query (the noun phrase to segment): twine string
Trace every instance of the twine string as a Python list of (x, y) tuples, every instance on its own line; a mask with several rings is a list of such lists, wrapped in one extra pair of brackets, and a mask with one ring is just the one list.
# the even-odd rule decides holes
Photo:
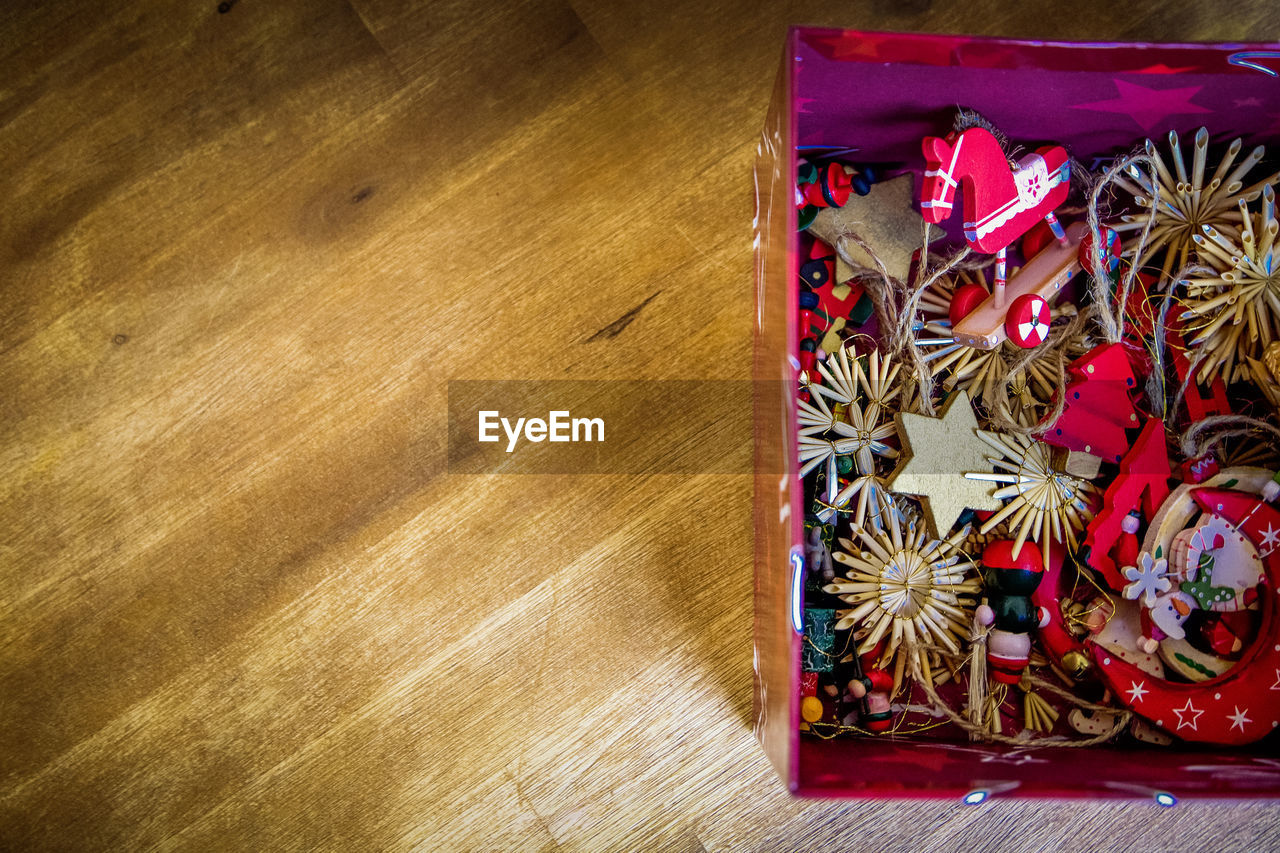
[[(986, 727), (976, 724), (950, 707), (937, 692), (930, 680), (922, 677), (917, 654), (910, 656), (913, 677), (927, 695), (934, 710), (943, 714), (953, 723), (981, 740), (1015, 746), (1049, 746), (1069, 748), (1082, 748), (1108, 742), (1127, 728), (1134, 716), (1132, 711), (1105, 706), (1085, 701), (1065, 690), (1042, 679), (1032, 677), (1031, 682), (1038, 689), (1043, 689), (1082, 709), (1116, 716), (1116, 723), (1111, 729), (1093, 737), (1079, 740), (1055, 736), (1032, 738), (1024, 735), (1010, 736), (989, 731)], [(923, 644), (924, 649), (946, 651), (942, 648)]]
[(1280, 429), (1266, 421), (1241, 415), (1220, 415), (1207, 417), (1191, 426), (1183, 432), (1180, 441), (1181, 448), (1186, 457), (1194, 459), (1202, 456), (1224, 441), (1233, 438), (1247, 436), (1268, 439), (1275, 447), (1280, 447)]

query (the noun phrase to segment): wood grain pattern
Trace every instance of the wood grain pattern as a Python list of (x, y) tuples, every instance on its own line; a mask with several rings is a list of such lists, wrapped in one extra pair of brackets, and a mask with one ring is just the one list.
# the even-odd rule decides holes
[(1277, 807), (1045, 804), (841, 804), (789, 801), (750, 734), (750, 476), (451, 476), (446, 472), (445, 382), (457, 378), (746, 378), (750, 374), (752, 161), (787, 22), (1066, 38), (1278, 39), (1280, 28), (1264, 0), (1229, 3), (937, 4), (921, 2), (618, 5), (590, 0), (422, 4), (401, 0), (302, 0), (107, 4), (71, 0), (6, 8), (0, 27), (0, 288), (0, 847), (7, 849), (814, 849), (1271, 848), (1280, 843)]

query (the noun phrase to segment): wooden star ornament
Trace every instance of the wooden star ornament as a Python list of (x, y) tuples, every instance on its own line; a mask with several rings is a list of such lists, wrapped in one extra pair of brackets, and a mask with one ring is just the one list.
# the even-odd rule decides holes
[(905, 461), (898, 466), (886, 484), (890, 490), (915, 496), (921, 500), (925, 520), (932, 536), (939, 539), (949, 531), (966, 508), (992, 511), (1000, 509), (1002, 503), (994, 497), (992, 484), (965, 478), (965, 472), (989, 470), (989, 448), (979, 434), (977, 421), (968, 393), (959, 390), (947, 401), (939, 418), (898, 412), (896, 421)]
[[(864, 196), (853, 194), (841, 208), (823, 208), (809, 229), (810, 233), (837, 249), (841, 260), (856, 267), (877, 270), (876, 264), (864, 249), (852, 240), (844, 239), (849, 234), (855, 235), (868, 245), (885, 266), (889, 275), (900, 281), (907, 280), (914, 252), (921, 247), (923, 219), (913, 207), (914, 198), (912, 176), (908, 174), (872, 185), (870, 193)], [(941, 233), (932, 233), (931, 240), (940, 237)]]

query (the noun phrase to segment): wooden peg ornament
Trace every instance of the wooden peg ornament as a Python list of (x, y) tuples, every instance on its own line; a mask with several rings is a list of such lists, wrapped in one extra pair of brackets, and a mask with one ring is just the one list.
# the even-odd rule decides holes
[(1015, 557), (1015, 541), (1000, 540), (987, 545), (982, 554), (983, 573), (987, 602), (976, 609), (976, 619), (981, 625), (993, 626), (987, 641), (987, 656), (993, 680), (1007, 684), (1017, 684), (1028, 662), (1031, 646), (1028, 634), (1032, 629), (1046, 626), (1050, 620), (1050, 612), (1046, 607), (1033, 605), (1031, 597), (1041, 582), (1044, 566), (1040, 550), (1022, 547)]

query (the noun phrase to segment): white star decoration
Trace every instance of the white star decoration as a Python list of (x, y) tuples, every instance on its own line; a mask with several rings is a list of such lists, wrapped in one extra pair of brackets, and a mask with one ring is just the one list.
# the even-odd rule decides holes
[(1269, 524), (1266, 530), (1262, 531), (1263, 538), (1259, 544), (1259, 548), (1266, 552), (1260, 555), (1264, 557), (1280, 546), (1280, 530), (1274, 527)]
[[(1178, 717), (1178, 731), (1187, 726), (1194, 731), (1198, 730), (1197, 725), (1197, 718), (1205, 712), (1201, 709), (1197, 709), (1192, 705), (1192, 701), (1189, 697), (1186, 704), (1183, 708), (1172, 709)], [(1189, 715), (1184, 719), (1183, 714)]]
[(1145, 688), (1145, 681), (1140, 682), (1131, 682), (1131, 688), (1126, 692), (1129, 694), (1131, 702), (1137, 702), (1150, 691)]
[(1231, 728), (1239, 727), (1242, 732), (1244, 731), (1244, 723), (1253, 721), (1246, 716), (1248, 708), (1241, 711), (1238, 706), (1234, 706), (1235, 714), (1226, 716), (1233, 722)]
[(1280, 690), (1280, 668), (1275, 670), (1276, 677), (1276, 681), (1269, 689), (1273, 691)]

